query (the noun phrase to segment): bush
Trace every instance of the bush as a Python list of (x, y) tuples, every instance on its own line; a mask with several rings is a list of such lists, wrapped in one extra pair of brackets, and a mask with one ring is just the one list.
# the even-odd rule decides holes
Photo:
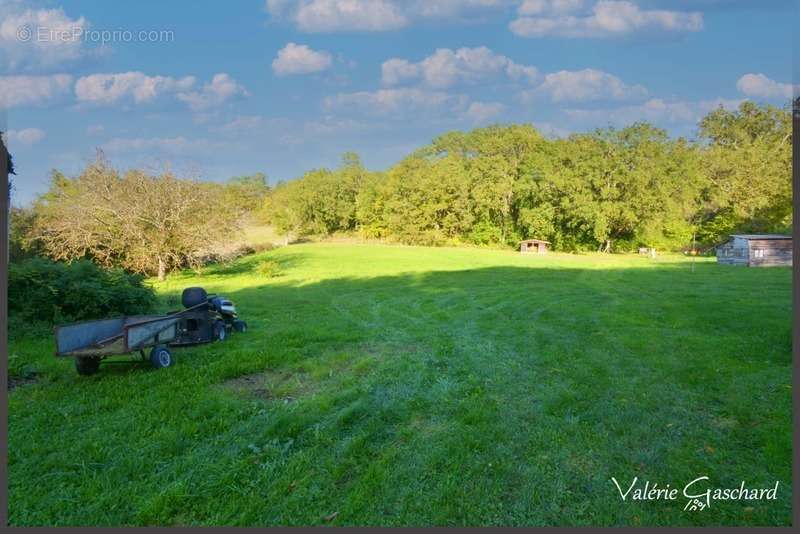
[(280, 276), (281, 272), (280, 265), (279, 263), (273, 260), (264, 260), (259, 263), (256, 270), (261, 276), (268, 277), (275, 277)]
[(254, 253), (259, 253), (269, 251), (274, 249), (277, 247), (272, 243), (265, 242), (263, 243), (258, 243), (251, 245), (251, 247)]
[(9, 271), (8, 294), (9, 317), (16, 321), (56, 323), (101, 318), (112, 316), (148, 313), (156, 302), (154, 291), (143, 284), (143, 276), (129, 273), (119, 269), (106, 270), (87, 260), (80, 260), (69, 264), (41, 258), (33, 258), (17, 263), (11, 263)]

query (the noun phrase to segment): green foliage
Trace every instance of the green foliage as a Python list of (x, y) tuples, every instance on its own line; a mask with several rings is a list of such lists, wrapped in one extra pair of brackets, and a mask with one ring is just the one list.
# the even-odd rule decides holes
[(269, 278), (276, 277), (281, 275), (281, 268), (280, 264), (276, 261), (272, 260), (264, 260), (259, 262), (256, 268), (256, 271), (260, 276)]
[(789, 231), (791, 223), (791, 166), (789, 111), (746, 103), (736, 111), (714, 110), (700, 123), (701, 143), (669, 138), (665, 131), (643, 122), (620, 129), (602, 129), (549, 142), (529, 125), (497, 126), (444, 134), (382, 173), (367, 173), (352, 154), (338, 170), (316, 170), (277, 188), (268, 196), (264, 211), (279, 231), (294, 236), (311, 234), (324, 235), (355, 230), (367, 237), (424, 245), (468, 243), (516, 246), (520, 239), (533, 237), (549, 240), (560, 250), (632, 250), (641, 245), (671, 250), (686, 246), (694, 236), (710, 245), (732, 231)]
[(41, 258), (31, 258), (18, 263), (11, 263), (9, 270), (8, 293), (9, 317), (17, 322), (39, 322), (54, 323), (101, 318), (109, 316), (146, 313), (154, 306), (155, 298), (152, 288), (144, 285), (142, 275), (126, 273), (120, 269), (104, 269), (89, 261), (81, 260), (69, 264)]
[(753, 233), (790, 230), (792, 218), (792, 194), (791, 171), (792, 167), (791, 138), (792, 133), (791, 116), (788, 110), (746, 102), (737, 111), (728, 111), (721, 108), (710, 113), (700, 122), (700, 137), (707, 145), (702, 153), (702, 163), (709, 180), (702, 220), (701, 230), (704, 240), (713, 242), (734, 231)]
[(221, 197), (221, 203), (241, 215), (250, 215), (260, 210), (270, 189), (267, 183), (267, 178), (265, 174), (260, 172), (253, 175), (232, 177), (224, 185)]
[(9, 250), (11, 262), (19, 261), (26, 258), (35, 256), (41, 252), (37, 242), (30, 239), (31, 234), (35, 226), (36, 218), (35, 212), (29, 208), (25, 208), (11, 207), (9, 214)]
[(363, 167), (356, 154), (346, 153), (339, 168), (334, 171), (326, 169), (319, 169), (307, 172), (301, 179), (277, 185), (268, 197), (262, 213), (264, 221), (274, 226), (279, 232), (296, 237), (308, 235), (327, 235), (337, 232), (353, 231), (356, 227), (356, 196), (368, 173)]

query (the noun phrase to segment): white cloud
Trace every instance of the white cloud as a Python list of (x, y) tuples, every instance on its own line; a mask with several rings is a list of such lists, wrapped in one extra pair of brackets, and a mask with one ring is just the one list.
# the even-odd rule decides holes
[(445, 112), (450, 111), (463, 110), (467, 103), (467, 98), (462, 95), (451, 95), (445, 92), (439, 91), (424, 90), (416, 88), (397, 88), (395, 89), (383, 89), (373, 92), (364, 91), (352, 93), (344, 93), (329, 97), (324, 100), (323, 105), (326, 110), (350, 110), (372, 115), (398, 115), (419, 110)]
[(211, 82), (205, 84), (201, 91), (183, 92), (177, 94), (177, 98), (188, 105), (194, 111), (199, 111), (220, 105), (231, 98), (238, 96), (248, 96), (249, 94), (246, 89), (226, 73), (218, 73), (213, 76)]
[(286, 17), (293, 21), (301, 31), (313, 33), (320, 32), (353, 31), (383, 31), (399, 29), (407, 25), (408, 19), (402, 14), (396, 4), (387, 0), (303, 0), (292, 2), (268, 0), (267, 9), (272, 16)]
[(383, 62), (381, 69), (382, 73), (381, 77), (383, 85), (396, 85), (402, 83), (407, 80), (412, 80), (420, 77), (420, 68), (418, 64), (412, 63), (405, 59), (393, 58)]
[(470, 104), (465, 113), (469, 119), (477, 123), (483, 123), (495, 117), (500, 114), (505, 110), (505, 106), (500, 103), (485, 103), (476, 101)]
[(135, 103), (143, 103), (151, 101), (161, 94), (188, 90), (195, 82), (195, 78), (191, 76), (178, 79), (164, 76), (148, 76), (141, 72), (133, 71), (122, 73), (94, 74), (79, 78), (75, 84), (75, 93), (78, 101), (104, 105), (114, 104), (121, 100), (132, 98)]
[(594, 69), (585, 69), (578, 71), (568, 71), (564, 70), (546, 75), (542, 84), (533, 90), (522, 93), (523, 99), (538, 95), (547, 95), (555, 102), (603, 100), (624, 100), (640, 98), (647, 94), (647, 90), (641, 85), (627, 85), (617, 77), (608, 73)]
[(30, 145), (36, 143), (45, 137), (45, 132), (38, 128), (25, 128), (27, 129), (15, 130), (10, 130), (4, 133), (5, 142), (10, 148), (17, 144), (26, 145)]
[(104, 126), (99, 124), (94, 124), (96, 125), (89, 125), (86, 130), (88, 134), (92, 135), (101, 133), (105, 130)]
[(487, 11), (500, 9), (513, 4), (518, 0), (327, 0), (266, 0), (266, 10), (274, 19), (286, 19), (295, 24), (299, 30), (310, 33), (323, 32), (364, 31), (372, 32), (391, 31), (406, 27), (417, 20), (434, 19), (450, 21), (470, 19)]
[(474, 83), (504, 76), (511, 79), (532, 83), (539, 73), (535, 67), (518, 64), (506, 56), (495, 53), (485, 46), (474, 48), (461, 48), (455, 51), (445, 48), (439, 49), (418, 63), (412, 63), (405, 59), (393, 58), (382, 63), (382, 81), (384, 85), (396, 85), (406, 81), (420, 78), (428, 85), (435, 88), (447, 88), (460, 83)]
[(744, 101), (737, 99), (716, 99), (696, 101), (684, 101), (676, 100), (668, 101), (658, 98), (653, 98), (639, 105), (625, 106), (608, 109), (569, 109), (565, 111), (569, 118), (586, 122), (625, 125), (644, 120), (656, 123), (679, 123), (694, 124), (710, 111), (720, 107), (731, 110), (735, 109)]
[(523, 16), (532, 16), (546, 14), (564, 14), (580, 10), (584, 5), (584, 0), (524, 0), (518, 8), (518, 15)]
[(800, 86), (794, 86), (791, 84), (778, 82), (769, 78), (763, 74), (757, 74), (749, 73), (744, 75), (738, 80), (736, 85), (739, 92), (749, 97), (771, 99), (792, 99), (793, 93), (800, 92)]
[[(699, 12), (687, 12), (664, 10), (649, 10), (640, 8), (637, 4), (628, 1), (604, 0), (596, 2), (589, 12), (581, 9), (582, 2), (576, 2), (549, 0), (551, 1), (528, 1), (521, 5), (518, 11), (519, 17), (508, 25), (512, 32), (523, 37), (544, 37), (551, 36), (575, 38), (582, 37), (609, 37), (620, 36), (643, 31), (700, 31), (703, 26), (703, 15)], [(575, 10), (581, 13), (574, 14)]]
[(0, 108), (9, 108), (17, 106), (41, 103), (67, 91), (72, 81), (72, 76), (64, 74), (45, 76), (0, 76)]
[(73, 19), (66, 15), (62, 8), (54, 9), (25, 10), (21, 12), (9, 13), (0, 19), (0, 65), (4, 65), (9, 70), (48, 68), (55, 66), (62, 67), (64, 63), (79, 59), (87, 53), (83, 40), (79, 36), (90, 26), (84, 17)]
[(282, 76), (313, 73), (323, 71), (329, 68), (332, 64), (332, 55), (326, 51), (315, 51), (306, 45), (299, 45), (291, 42), (278, 52), (277, 56), (272, 63), (272, 69), (277, 75)]
[(494, 9), (500, 9), (514, 4), (516, 0), (403, 0), (394, 2), (404, 7), (409, 16), (422, 18), (455, 19), (467, 18), (471, 15)]

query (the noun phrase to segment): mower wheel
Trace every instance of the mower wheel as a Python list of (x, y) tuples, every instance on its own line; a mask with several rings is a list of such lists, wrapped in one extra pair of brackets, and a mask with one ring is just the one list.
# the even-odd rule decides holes
[(227, 336), (227, 332), (224, 321), (220, 320), (214, 321), (214, 339), (217, 341), (224, 341)]
[(152, 366), (157, 369), (169, 367), (172, 365), (173, 361), (170, 351), (166, 347), (160, 346), (156, 346), (151, 350), (149, 359)]
[(75, 364), (78, 375), (86, 375), (86, 376), (94, 374), (99, 370), (100, 362), (100, 358), (83, 356), (79, 356), (75, 358)]
[(242, 333), (247, 331), (247, 324), (245, 321), (237, 320), (233, 322), (233, 328), (238, 332), (242, 332)]

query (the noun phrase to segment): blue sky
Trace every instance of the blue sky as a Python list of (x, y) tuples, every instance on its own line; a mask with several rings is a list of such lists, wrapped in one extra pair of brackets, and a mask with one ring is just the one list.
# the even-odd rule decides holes
[(561, 136), (598, 127), (648, 120), (675, 135), (694, 136), (698, 117), (717, 106), (736, 107), (744, 98), (784, 106), (792, 92), (792, 20), (797, 20), (796, 3), (789, 0), (599, 0), (262, 0), (227, 2), (131, 2), (0, 0), (0, 120), (18, 170), (14, 203), (25, 204), (47, 189), (51, 168), (75, 175), (101, 148), (113, 165), (121, 169), (137, 166), (159, 171), (168, 168), (183, 176), (217, 180), (261, 171), (273, 181), (295, 178), (308, 169), (337, 165), (343, 151), (357, 151), (369, 168), (383, 169), (440, 133), (498, 122), (530, 122), (548, 136)]

